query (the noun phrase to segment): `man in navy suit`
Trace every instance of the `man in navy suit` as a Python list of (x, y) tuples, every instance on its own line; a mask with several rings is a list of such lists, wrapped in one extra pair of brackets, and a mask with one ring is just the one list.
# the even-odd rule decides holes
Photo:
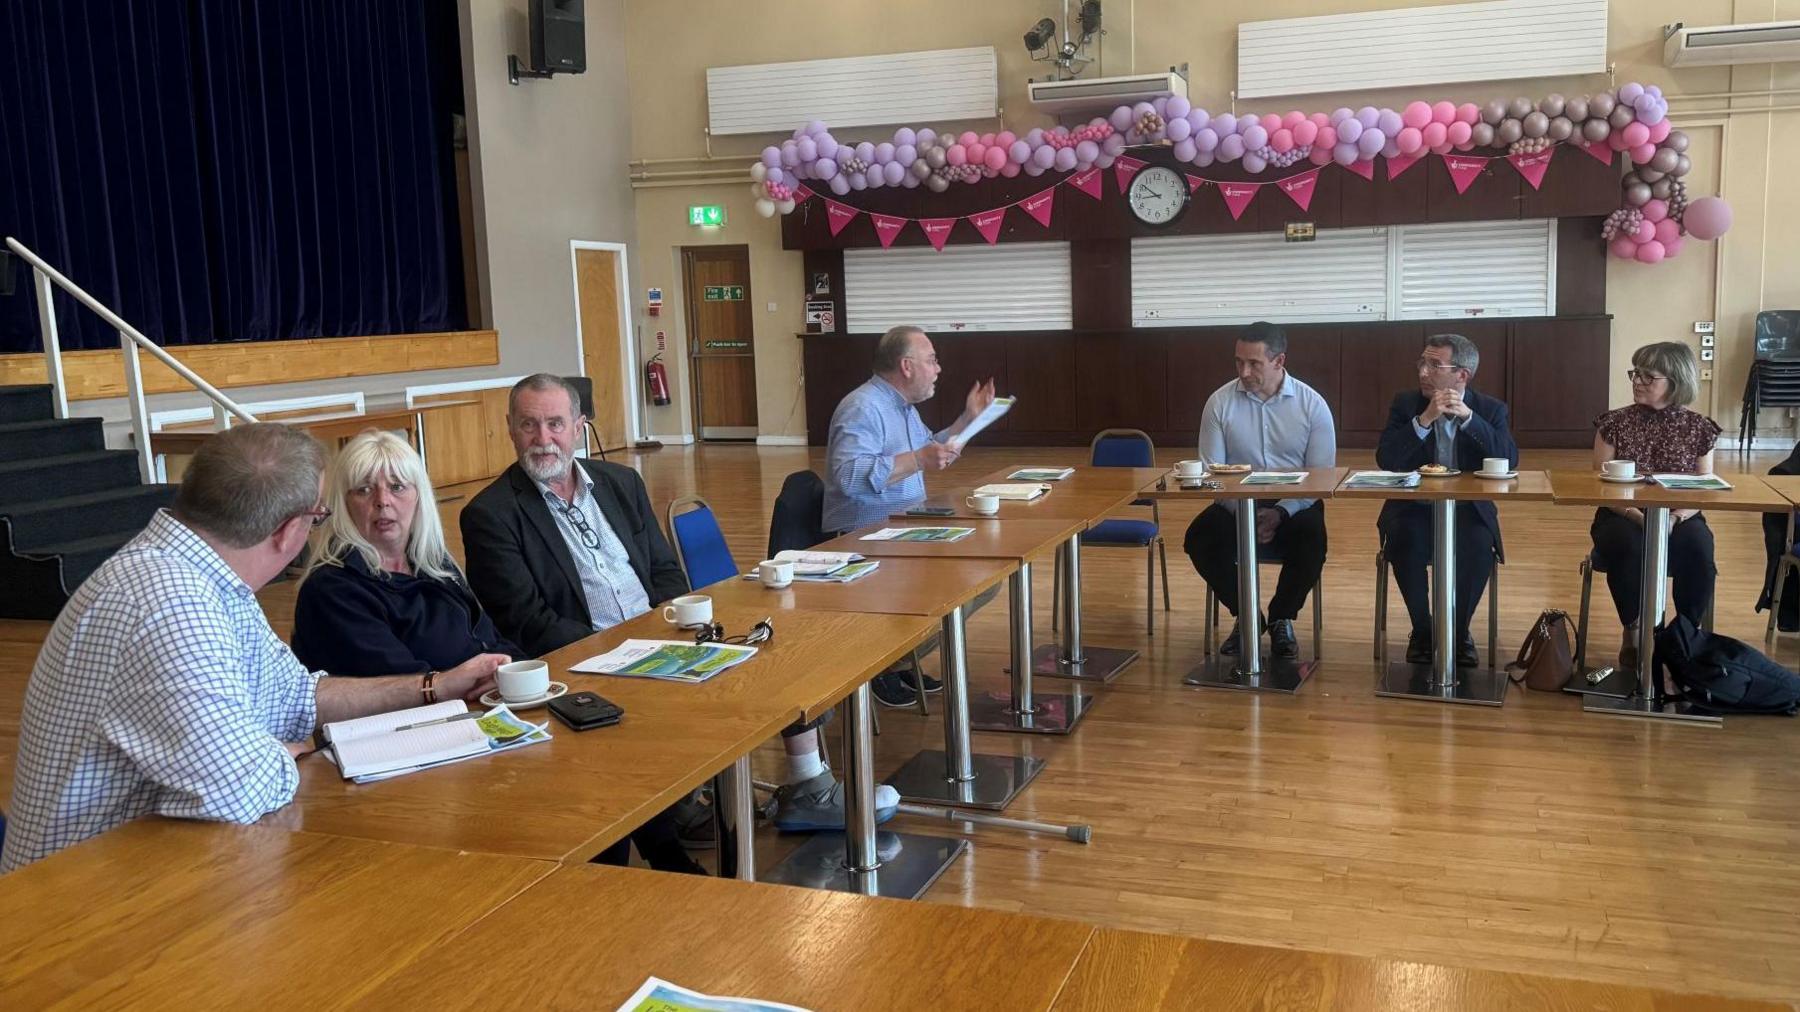
[[(1433, 462), (1470, 473), (1480, 468), (1483, 458), (1505, 457), (1510, 471), (1517, 463), (1518, 449), (1509, 429), (1507, 404), (1468, 388), (1479, 364), (1479, 353), (1472, 341), (1454, 333), (1428, 336), (1418, 363), (1418, 389), (1396, 395), (1376, 452), (1377, 466), (1391, 471), (1410, 471)], [(1432, 521), (1425, 501), (1390, 501), (1385, 504), (1377, 521), (1387, 555), (1412, 623), (1406, 656), (1409, 663), (1426, 664), (1432, 659), (1430, 597), (1426, 571), (1432, 556)], [(1455, 514), (1457, 664), (1473, 668), (1479, 659), (1468, 627), (1490, 576), (1491, 561), (1501, 554), (1501, 535), (1495, 506), (1489, 501), (1459, 501)]]

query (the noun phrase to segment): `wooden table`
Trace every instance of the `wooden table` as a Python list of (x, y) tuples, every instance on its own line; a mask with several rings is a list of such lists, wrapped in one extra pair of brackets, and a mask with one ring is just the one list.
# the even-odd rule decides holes
[[(1796, 537), (1794, 509), (1800, 507), (1800, 475), (1769, 475), (1759, 478), (1764, 484), (1783, 498), (1791, 508), (1787, 510), (1787, 535), (1784, 549), (1791, 554)], [(1782, 574), (1778, 573), (1771, 588), (1766, 638), (1772, 641), (1778, 632), (1777, 619), (1781, 603), (1782, 586), (1785, 581)]]
[[(927, 498), (922, 505), (951, 508), (955, 511), (951, 519), (1086, 519), (1090, 527), (1107, 515), (1140, 497), (1139, 490), (1154, 482), (1165, 472), (1159, 468), (1100, 467), (1082, 464), (1034, 465), (1017, 464), (988, 473), (970, 484), (948, 487)], [(1007, 476), (1027, 466), (1070, 466), (1075, 471), (1068, 478), (1041, 483), (1050, 489), (1045, 495), (1030, 501), (1002, 500), (997, 514), (980, 514), (968, 507), (966, 501), (975, 488), (988, 484), (1017, 483)]]
[[(1620, 483), (1603, 481), (1595, 472), (1561, 470), (1550, 473), (1556, 504), (1641, 508), (1646, 532), (1643, 556), (1638, 643), (1640, 665), (1650, 665), (1654, 656), (1655, 633), (1665, 611), (1668, 541), (1672, 509), (1754, 512), (1791, 510), (1791, 502), (1762, 480), (1748, 475), (1733, 476), (1731, 490), (1672, 490), (1650, 482)], [(1671, 719), (1713, 725), (1722, 724), (1722, 718), (1668, 700), (1659, 681), (1640, 672), (1618, 672), (1615, 677), (1630, 681), (1630, 689), (1615, 689), (1603, 682), (1584, 702), (1584, 710), (1605, 715)]]
[(1787, 1007), (1771, 1003), (1673, 994), (1645, 988), (1288, 949), (1278, 949), (1101, 928), (1095, 931), (1053, 1007), (1070, 1012), (1168, 1008), (1221, 1009), (1327, 1009), (1339, 1012), (1384, 1012), (1396, 1009), (1510, 1010), (1525, 1009), (1567, 1012), (1594, 1010), (1769, 1010)]
[[(502, 993), (505, 1005), (523, 1008), (616, 1008), (652, 975), (710, 994), (774, 1000), (816, 1010), (911, 1009), (1048, 1009), (1093, 930), (1089, 925), (1001, 912), (591, 866), (565, 867), (449, 943), (393, 973), (358, 1004), (365, 1008), (493, 1009)], [(512, 967), (527, 969), (484, 987), (474, 969)]]
[[(774, 636), (754, 659), (698, 685), (570, 673), (569, 666), (633, 638), (679, 639), (654, 611), (547, 655), (554, 679), (597, 692), (623, 706), (626, 718), (615, 727), (577, 734), (538, 709), (525, 714), (551, 723), (550, 742), (372, 784), (352, 784), (322, 755), (300, 761), (301, 785), (293, 804), (262, 819), (265, 824), (362, 838), (555, 860), (585, 861), (721, 770), (730, 770), (726, 793), (738, 815), (749, 811), (748, 753), (820, 702), (844, 695), (911, 651), (932, 630), (932, 622), (917, 616), (795, 612), (777, 616)], [(739, 635), (774, 611), (761, 607), (716, 607), (714, 618)], [(733, 850), (736, 874), (749, 875), (754, 867), (748, 831)]]
[(325, 1008), (357, 999), (413, 959), (431, 953), (554, 869), (551, 863), (492, 855), (421, 848), (317, 834), (151, 818), (129, 823), (0, 878), (0, 992), (8, 1008), (274, 1007)]
[[(263, 416), (262, 421), (274, 421), (307, 431), (321, 442), (335, 449), (354, 436), (368, 429), (404, 430), (423, 461), (428, 461), (428, 450), (424, 434), (426, 414), (480, 403), (472, 400), (453, 400), (418, 404), (410, 407), (378, 407), (364, 412), (339, 411)], [(211, 436), (218, 432), (215, 422), (176, 424), (150, 435), (151, 452), (157, 457), (160, 480), (166, 480), (166, 454), (192, 455)]]

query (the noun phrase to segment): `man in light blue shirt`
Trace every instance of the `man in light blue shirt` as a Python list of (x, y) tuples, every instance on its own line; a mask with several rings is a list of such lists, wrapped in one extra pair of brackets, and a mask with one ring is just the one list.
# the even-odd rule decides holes
[[(1250, 464), (1257, 470), (1310, 470), (1335, 466), (1336, 445), (1333, 416), (1318, 392), (1286, 371), (1287, 336), (1280, 327), (1262, 321), (1248, 327), (1234, 346), (1237, 378), (1214, 391), (1205, 405), (1198, 442), (1199, 456), (1210, 463)], [(1327, 546), (1322, 501), (1315, 499), (1275, 499), (1255, 502), (1259, 552), (1283, 560), (1276, 588), (1269, 606), (1267, 628), (1275, 658), (1297, 659), (1298, 647), (1293, 621), (1322, 572)], [(1234, 514), (1240, 502), (1218, 502), (1199, 514), (1186, 532), (1184, 549), (1217, 597), (1234, 616), (1238, 615), (1237, 550)], [(1235, 623), (1220, 652), (1233, 655), (1238, 651), (1238, 629)]]

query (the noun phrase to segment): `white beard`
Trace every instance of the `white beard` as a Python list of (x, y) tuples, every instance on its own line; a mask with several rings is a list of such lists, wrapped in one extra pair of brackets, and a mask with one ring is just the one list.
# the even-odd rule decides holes
[[(553, 445), (531, 447), (519, 461), (530, 477), (537, 481), (548, 482), (562, 478), (568, 474), (572, 465), (572, 459), (564, 455), (560, 449)], [(554, 460), (540, 455), (542, 453), (554, 454)]]

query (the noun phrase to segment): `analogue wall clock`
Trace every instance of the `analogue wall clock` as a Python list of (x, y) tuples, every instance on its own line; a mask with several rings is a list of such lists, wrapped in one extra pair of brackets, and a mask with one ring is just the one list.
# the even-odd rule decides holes
[(1132, 178), (1127, 190), (1127, 203), (1132, 213), (1139, 221), (1154, 227), (1168, 226), (1178, 220), (1187, 208), (1190, 198), (1190, 190), (1184, 175), (1171, 168), (1159, 165), (1142, 167)]

